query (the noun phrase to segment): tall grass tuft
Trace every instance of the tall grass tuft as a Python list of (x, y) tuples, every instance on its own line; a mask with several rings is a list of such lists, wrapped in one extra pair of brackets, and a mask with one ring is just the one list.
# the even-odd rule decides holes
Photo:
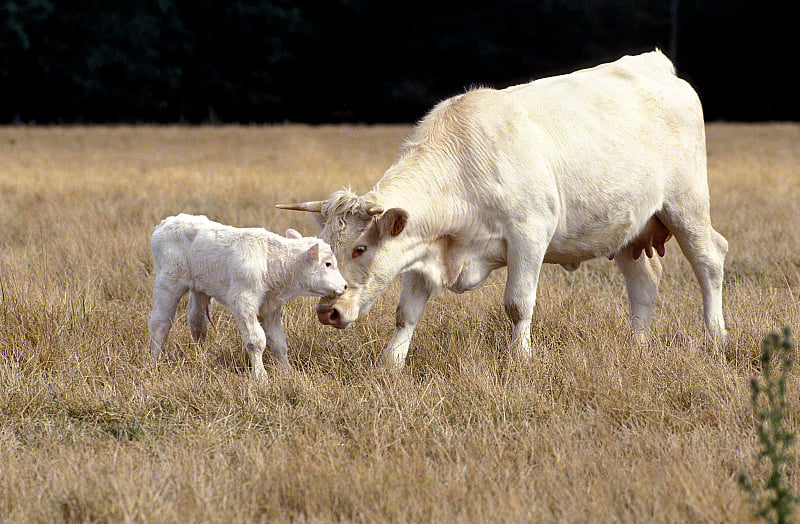
[(786, 475), (786, 465), (791, 463), (794, 459), (790, 449), (796, 438), (794, 432), (787, 428), (788, 409), (786, 398), (786, 380), (793, 364), (793, 346), (790, 327), (784, 327), (782, 334), (772, 333), (763, 339), (760, 359), (762, 374), (761, 379), (756, 375), (750, 376), (751, 401), (756, 419), (756, 428), (760, 449), (759, 460), (767, 459), (768, 465), (768, 473), (765, 479), (755, 484), (744, 473), (740, 477), (740, 484), (751, 496), (756, 507), (755, 515), (770, 522), (783, 523), (790, 522), (798, 498), (793, 492)]

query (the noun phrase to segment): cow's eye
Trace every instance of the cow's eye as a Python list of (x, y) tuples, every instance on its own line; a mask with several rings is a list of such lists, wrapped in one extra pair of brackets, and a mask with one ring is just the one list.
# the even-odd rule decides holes
[(367, 248), (363, 245), (359, 245), (354, 248), (352, 254), (352, 258), (356, 258), (362, 255), (363, 255)]
[(332, 266), (332, 262), (328, 261), (325, 264), (326, 268), (331, 268)]

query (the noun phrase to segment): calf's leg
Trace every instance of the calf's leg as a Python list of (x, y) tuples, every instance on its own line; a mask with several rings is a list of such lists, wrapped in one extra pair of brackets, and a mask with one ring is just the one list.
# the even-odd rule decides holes
[(282, 308), (279, 308), (273, 311), (264, 312), (261, 323), (263, 329), (266, 336), (266, 344), (270, 347), (274, 357), (279, 365), (288, 370), (292, 368), (288, 359), (288, 348), (285, 335), (281, 321), (281, 316)]
[(240, 296), (234, 304), (232, 308), (233, 315), (240, 329), (246, 350), (250, 358), (251, 368), (251, 374), (254, 379), (267, 379), (266, 371), (263, 365), (263, 353), (266, 347), (266, 336), (264, 331), (257, 318), (256, 300), (252, 297), (244, 296)]
[(155, 362), (159, 355), (163, 344), (166, 339), (172, 324), (178, 304), (182, 296), (186, 293), (187, 289), (164, 281), (157, 278), (154, 288), (153, 301), (153, 308), (148, 318), (148, 323), (151, 354), (151, 362)]
[(207, 335), (209, 321), (208, 316), (210, 313), (210, 306), (211, 298), (207, 295), (201, 292), (191, 290), (188, 303), (187, 320), (188, 326), (193, 339), (199, 342), (203, 342)]

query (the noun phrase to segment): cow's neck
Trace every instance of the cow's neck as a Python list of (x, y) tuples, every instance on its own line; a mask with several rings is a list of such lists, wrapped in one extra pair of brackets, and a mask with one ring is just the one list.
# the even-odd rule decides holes
[(452, 186), (458, 179), (453, 173), (454, 166), (442, 164), (434, 164), (421, 155), (412, 155), (406, 154), (394, 164), (363, 198), (367, 201), (375, 202), (387, 209), (395, 207), (405, 209), (409, 214), (408, 228), (421, 238), (429, 241), (447, 235), (457, 233), (454, 229), (459, 205), (453, 198), (457, 193)]
[(436, 287), (449, 287), (457, 277), (460, 270), (461, 260), (453, 260), (453, 239), (459, 235), (459, 224), (463, 226), (464, 221), (458, 220), (459, 206), (453, 199), (453, 192), (447, 193), (440, 187), (435, 187), (430, 181), (443, 182), (447, 175), (438, 178), (420, 174), (411, 169), (399, 170), (396, 164), (386, 174), (369, 192), (361, 197), (366, 201), (377, 203), (386, 209), (396, 207), (404, 209), (410, 214), (404, 231), (395, 239), (389, 240), (394, 243), (392, 251), (398, 255), (395, 261), (395, 277), (409, 271), (424, 275), (427, 281)]

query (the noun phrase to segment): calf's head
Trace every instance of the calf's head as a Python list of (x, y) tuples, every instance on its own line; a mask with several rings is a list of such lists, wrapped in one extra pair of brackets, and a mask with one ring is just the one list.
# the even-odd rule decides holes
[(325, 242), (315, 238), (303, 238), (297, 231), (290, 229), (285, 233), (288, 239), (302, 239), (308, 242), (309, 246), (300, 255), (299, 264), (300, 266), (295, 277), (295, 284), (302, 288), (304, 294), (323, 296), (337, 296), (343, 294), (347, 288), (347, 283), (339, 270), (337, 260), (330, 246)]
[(348, 191), (337, 191), (327, 201), (277, 206), (282, 208), (317, 212), (322, 229), (321, 238), (328, 242), (340, 265), (339, 269), (347, 282), (347, 288), (342, 295), (322, 297), (316, 308), (321, 323), (344, 329), (368, 311), (375, 301), (396, 277), (402, 268), (403, 244), (396, 241), (404, 230), (408, 219), (408, 213), (400, 208), (385, 209)]

